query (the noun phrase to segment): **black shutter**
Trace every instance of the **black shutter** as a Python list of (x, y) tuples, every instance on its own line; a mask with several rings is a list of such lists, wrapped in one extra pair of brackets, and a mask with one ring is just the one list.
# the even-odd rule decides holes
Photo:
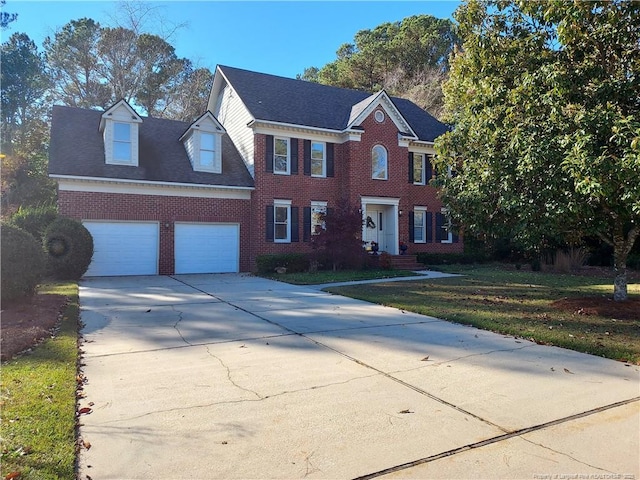
[(445, 224), (445, 216), (441, 213), (436, 213), (436, 242), (440, 242), (445, 239), (445, 231), (443, 227)]
[(304, 140), (304, 157), (303, 161), (304, 165), (304, 175), (310, 176), (311, 174), (311, 141), (309, 140)]
[(326, 156), (327, 154), (326, 161), (327, 162), (326, 169), (326, 177), (334, 177), (334, 143), (326, 143)]
[(459, 241), (459, 237), (456, 233), (452, 233), (452, 243), (458, 243)]
[(270, 242), (274, 242), (274, 205), (266, 205), (265, 215), (266, 235), (266, 241)]
[(299, 242), (299, 225), (298, 212), (299, 208), (291, 206), (290, 210), (291, 216), (291, 242)]
[(413, 242), (415, 241), (414, 228), (414, 212), (410, 210), (409, 215), (409, 242)]
[(274, 160), (273, 156), (274, 152), (274, 137), (271, 135), (266, 136), (265, 158), (266, 172), (269, 173), (273, 173), (274, 169)]
[(413, 169), (414, 171), (414, 162), (413, 153), (409, 151), (408, 156), (408, 180), (409, 184), (414, 182), (413, 173), (414, 175)]
[(431, 180), (433, 170), (431, 160), (432, 156), (430, 155), (425, 155), (425, 170), (426, 168), (425, 177), (425, 184), (428, 185), (430, 180)]
[(426, 224), (426, 242), (428, 243), (432, 243), (433, 241), (432, 228), (432, 213), (427, 211), (425, 220)]
[(311, 207), (304, 207), (303, 212), (303, 242), (310, 242), (311, 230)]
[(290, 138), (290, 159), (291, 163), (290, 170), (291, 174), (298, 174), (298, 139), (294, 138)]

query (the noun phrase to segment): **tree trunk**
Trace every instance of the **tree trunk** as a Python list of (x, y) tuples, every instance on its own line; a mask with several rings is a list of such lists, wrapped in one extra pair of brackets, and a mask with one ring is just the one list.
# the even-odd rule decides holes
[(624, 301), (628, 299), (626, 263), (629, 249), (628, 249), (623, 237), (614, 238), (614, 270), (615, 274), (614, 283), (614, 301)]

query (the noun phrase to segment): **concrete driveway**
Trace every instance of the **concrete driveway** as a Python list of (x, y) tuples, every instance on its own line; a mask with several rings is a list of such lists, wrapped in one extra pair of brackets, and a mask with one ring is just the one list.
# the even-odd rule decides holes
[(640, 479), (640, 371), (639, 367), (504, 336), (298, 286), (241, 274), (89, 279), (82, 282), (80, 290), (85, 388), (78, 405), (92, 410), (80, 416), (80, 435), (86, 446), (80, 451), (79, 479), (350, 478), (411, 478)]

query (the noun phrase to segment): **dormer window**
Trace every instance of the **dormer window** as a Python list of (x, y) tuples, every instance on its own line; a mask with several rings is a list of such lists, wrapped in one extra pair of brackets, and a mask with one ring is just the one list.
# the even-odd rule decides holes
[(131, 124), (115, 122), (113, 126), (113, 160), (118, 162), (127, 163), (131, 163), (132, 157), (131, 132)]
[(121, 100), (103, 113), (99, 127), (103, 135), (104, 144), (105, 162), (108, 164), (134, 166), (138, 166), (138, 142), (139, 126), (142, 122), (142, 119), (125, 100)]
[(195, 171), (214, 173), (222, 173), (222, 137), (225, 132), (224, 128), (220, 124), (210, 112), (207, 112), (194, 122), (181, 137), (193, 169)]

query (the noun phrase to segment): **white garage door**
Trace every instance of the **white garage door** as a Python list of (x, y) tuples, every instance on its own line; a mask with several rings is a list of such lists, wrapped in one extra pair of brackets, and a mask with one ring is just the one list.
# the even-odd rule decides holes
[(239, 271), (239, 225), (234, 224), (175, 223), (175, 274), (196, 273), (223, 273)]
[(92, 235), (94, 243), (94, 254), (86, 276), (154, 275), (158, 273), (159, 223), (150, 223), (86, 221), (82, 222)]

